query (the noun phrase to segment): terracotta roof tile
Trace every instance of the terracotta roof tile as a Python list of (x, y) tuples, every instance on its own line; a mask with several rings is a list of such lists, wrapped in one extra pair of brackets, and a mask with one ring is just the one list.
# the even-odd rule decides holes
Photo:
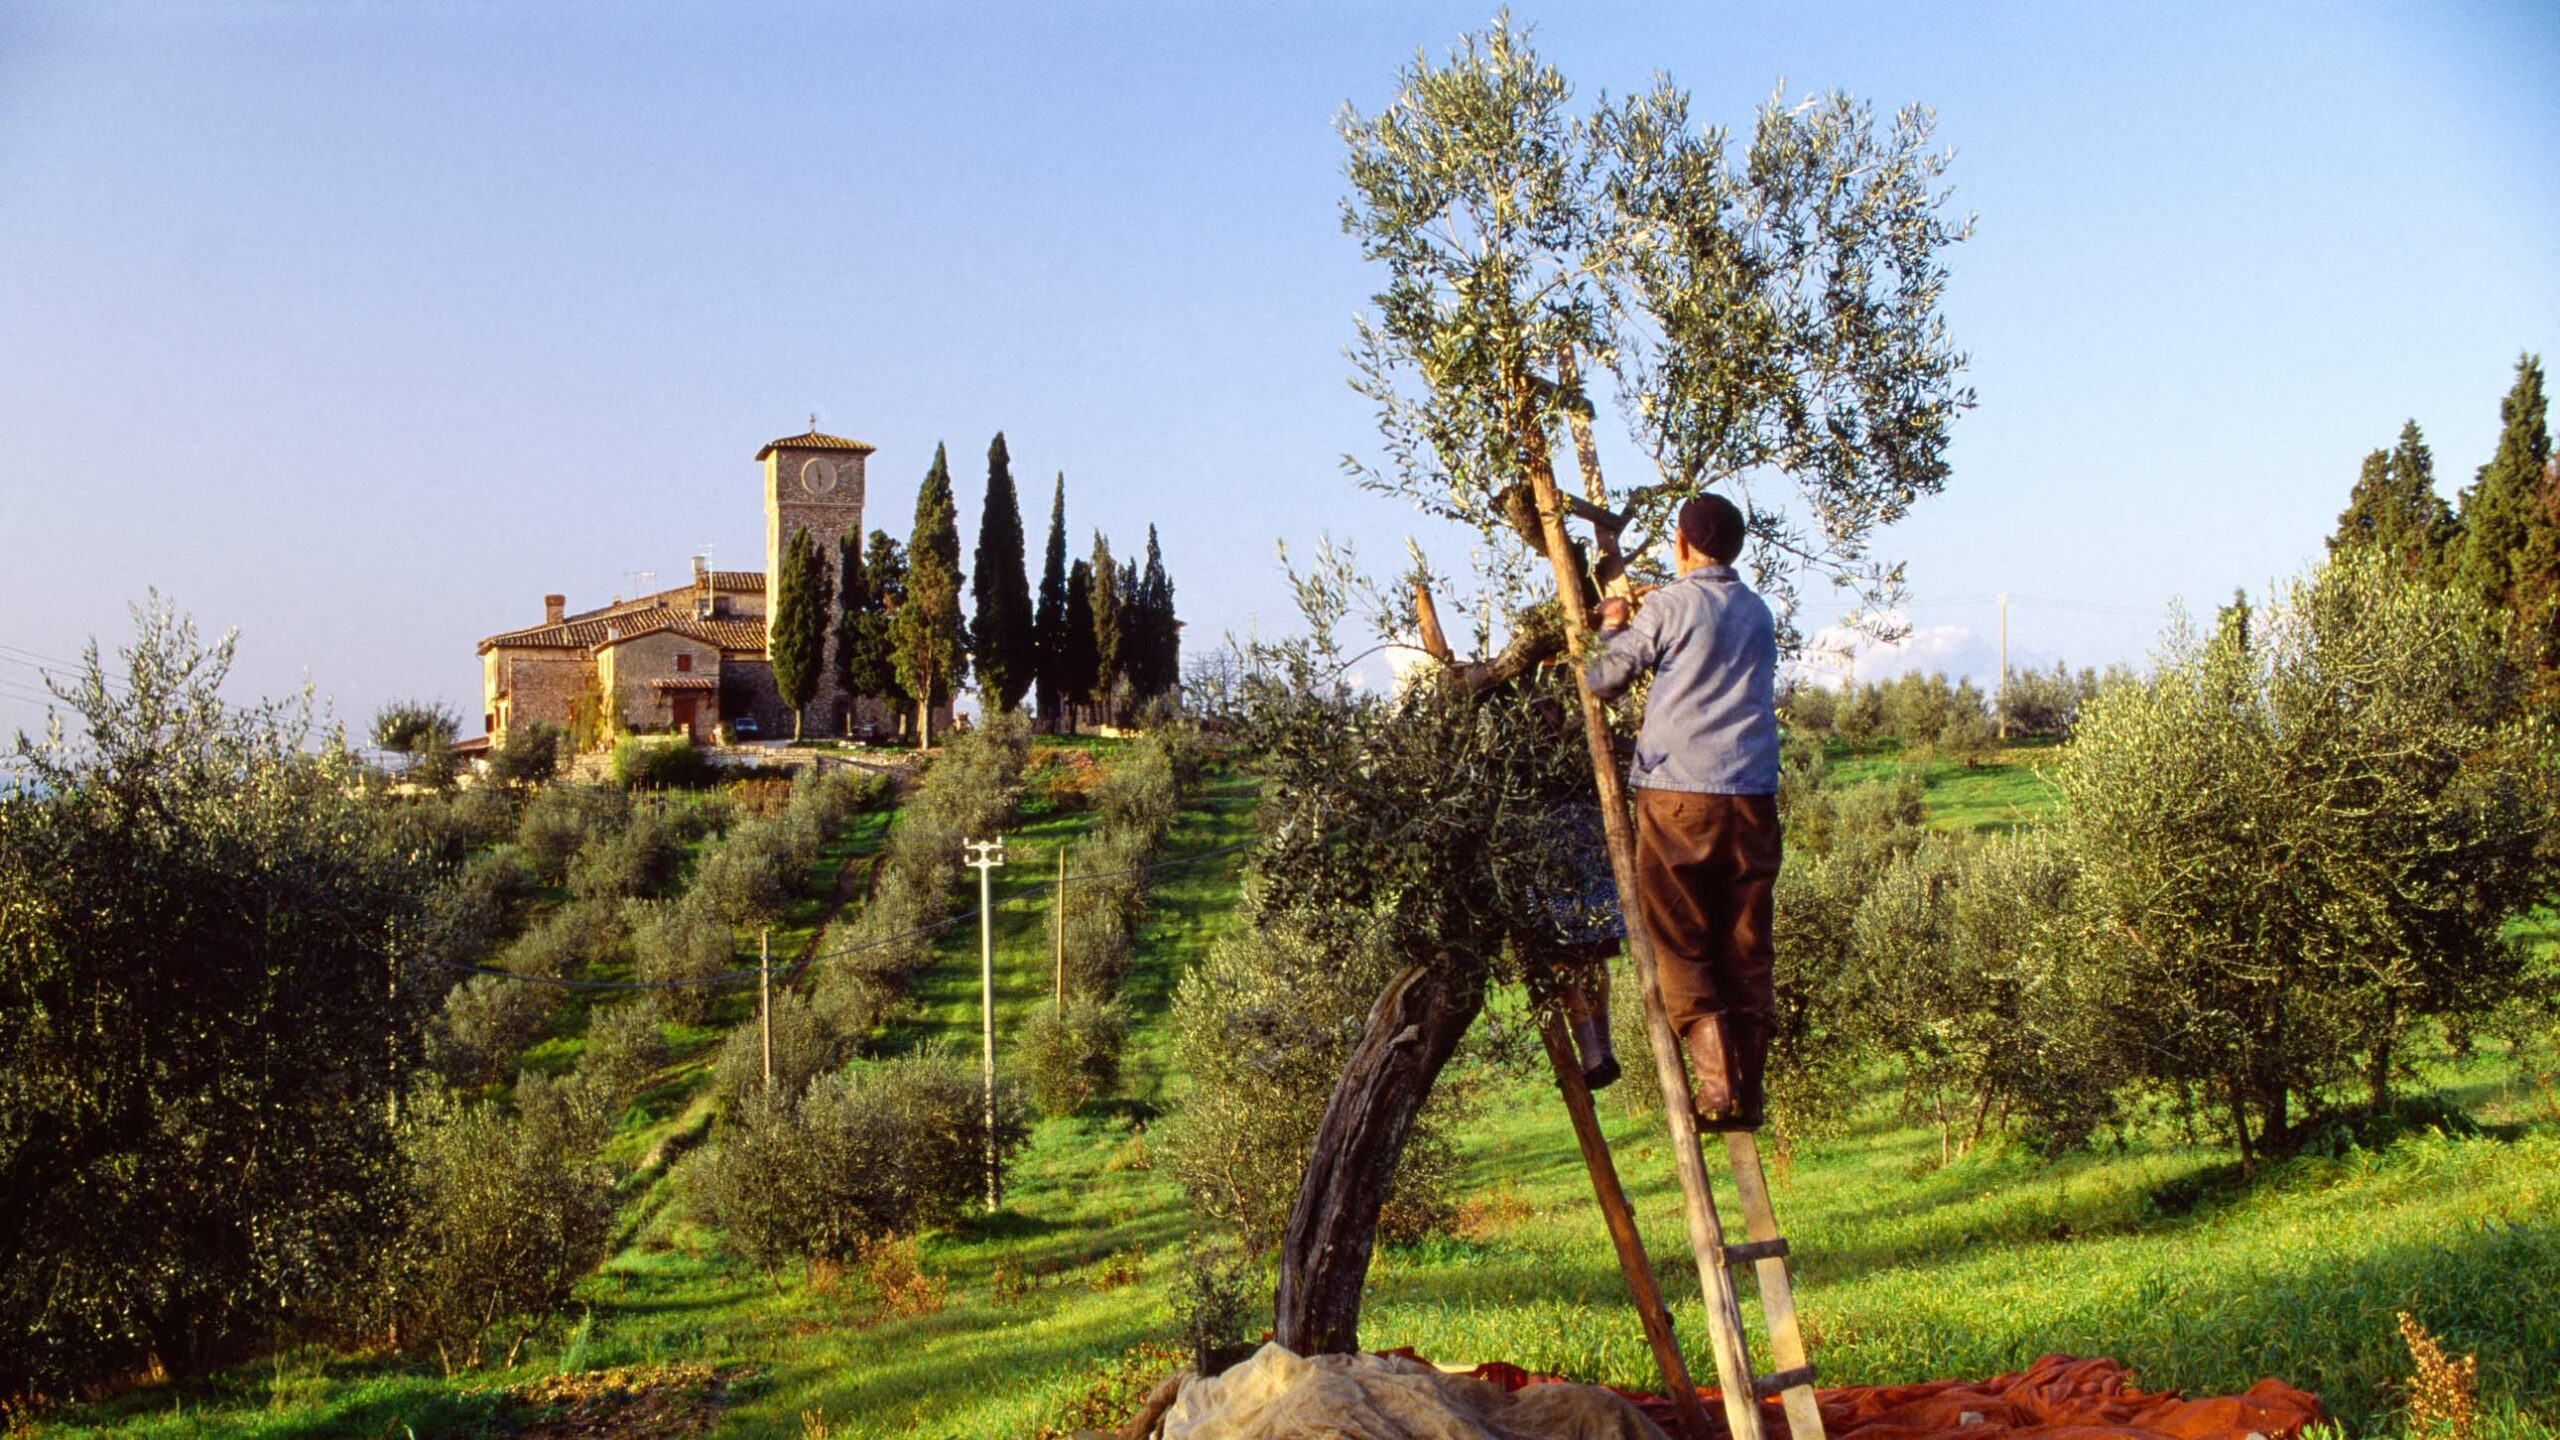
[(718, 689), (718, 681), (715, 677), (690, 675), (656, 677), (649, 681), (650, 687), (662, 691), (712, 691)]
[(479, 643), (481, 653), (496, 647), (593, 649), (669, 629), (726, 651), (762, 652), (765, 646), (765, 625), (760, 617), (697, 618), (689, 609), (662, 605), (593, 612), (560, 622), (491, 636)]
[(710, 571), (709, 576), (714, 591), (723, 591), (762, 593), (766, 587), (766, 577), (762, 571)]
[(860, 441), (822, 434), (814, 430), (802, 435), (782, 438), (769, 442), (758, 451), (755, 458), (760, 461), (766, 459), (774, 450), (786, 448), (841, 450), (851, 451), (867, 455), (876, 451), (876, 447)]

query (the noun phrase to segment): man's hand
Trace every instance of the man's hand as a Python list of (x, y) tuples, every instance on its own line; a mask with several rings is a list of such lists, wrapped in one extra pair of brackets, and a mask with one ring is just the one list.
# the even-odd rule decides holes
[(1630, 601), (1624, 597), (1612, 595), (1601, 599), (1599, 610), (1599, 628), (1604, 632), (1612, 632), (1625, 629), (1630, 622), (1632, 606)]

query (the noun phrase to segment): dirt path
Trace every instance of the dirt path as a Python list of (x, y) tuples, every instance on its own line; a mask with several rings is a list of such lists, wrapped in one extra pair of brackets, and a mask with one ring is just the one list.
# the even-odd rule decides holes
[(885, 849), (848, 857), (837, 873), (829, 906), (796, 957), (796, 961), (805, 962), (818, 953), (825, 938), (854, 898), (868, 893), (876, 872), (886, 853)]

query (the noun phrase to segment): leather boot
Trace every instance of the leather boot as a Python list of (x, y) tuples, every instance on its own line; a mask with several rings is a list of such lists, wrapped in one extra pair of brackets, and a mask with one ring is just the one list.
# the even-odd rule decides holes
[(1734, 1077), (1734, 1102), (1730, 1116), (1716, 1123), (1717, 1129), (1757, 1131), (1764, 1124), (1766, 1104), (1765, 1089), (1766, 1063), (1771, 1040), (1771, 1029), (1754, 1018), (1737, 1015), (1730, 1017), (1727, 1028), (1731, 1040), (1730, 1053)]
[(1706, 1015), (1692, 1022), (1683, 1036), (1692, 1071), (1699, 1122), (1704, 1126), (1715, 1126), (1733, 1118), (1736, 1096), (1726, 1040), (1725, 1016), (1719, 1013)]
[(1583, 1080), (1588, 1089), (1595, 1091), (1608, 1087), (1620, 1077), (1621, 1071), (1606, 1018), (1605, 999), (1597, 1001), (1580, 986), (1564, 988), (1562, 995)]

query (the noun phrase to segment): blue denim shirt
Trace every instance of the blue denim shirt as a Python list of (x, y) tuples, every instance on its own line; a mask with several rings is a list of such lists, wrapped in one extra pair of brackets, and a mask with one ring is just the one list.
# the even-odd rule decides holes
[(1779, 751), (1774, 701), (1776, 662), (1774, 619), (1766, 604), (1728, 565), (1705, 565), (1648, 596), (1626, 629), (1605, 636), (1605, 649), (1586, 666), (1585, 683), (1603, 699), (1615, 700), (1647, 669), (1654, 675), (1628, 781), (1632, 788), (1709, 794), (1774, 795), (1778, 789)]

